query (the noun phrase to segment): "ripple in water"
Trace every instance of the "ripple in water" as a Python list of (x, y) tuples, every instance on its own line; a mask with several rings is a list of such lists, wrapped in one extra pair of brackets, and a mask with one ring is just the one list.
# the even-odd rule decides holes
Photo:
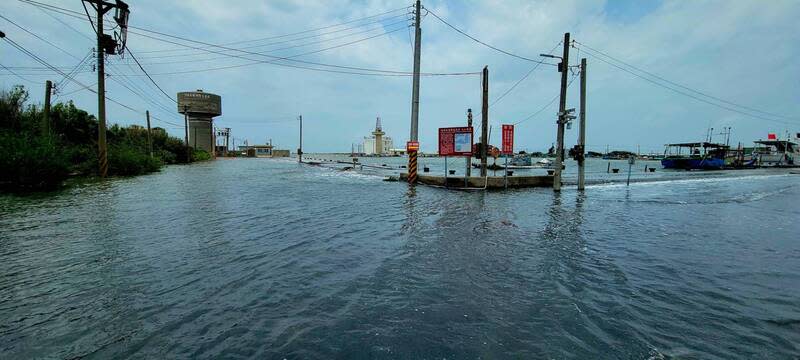
[(519, 358), (671, 358), (792, 358), (800, 355), (800, 243), (796, 242), (799, 189), (792, 176), (755, 176), (637, 183), (631, 186), (593, 185), (582, 195), (569, 188), (555, 196), (548, 188), (499, 192), (457, 192), (383, 182), (380, 172), (364, 174), (262, 159), (243, 159), (170, 167), (155, 175), (84, 185), (60, 193), (33, 197), (0, 197), (0, 358), (10, 358)]

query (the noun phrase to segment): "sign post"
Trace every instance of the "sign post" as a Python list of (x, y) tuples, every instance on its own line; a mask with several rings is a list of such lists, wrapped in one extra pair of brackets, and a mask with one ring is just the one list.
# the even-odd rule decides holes
[(508, 164), (508, 156), (513, 155), (514, 133), (514, 124), (502, 124), (502, 153), (505, 157), (504, 178), (504, 187), (507, 188)]
[[(467, 157), (467, 166), (470, 166), (470, 159), (473, 155), (473, 129), (470, 125), (466, 127), (459, 127), (439, 128), (439, 156), (445, 157), (445, 184), (447, 185), (448, 172), (447, 165), (447, 156), (462, 156)], [(465, 187), (468, 187), (468, 176), (465, 170)]]
[(473, 138), (473, 127), (450, 127), (448, 128), (439, 128), (439, 156), (472, 156)]

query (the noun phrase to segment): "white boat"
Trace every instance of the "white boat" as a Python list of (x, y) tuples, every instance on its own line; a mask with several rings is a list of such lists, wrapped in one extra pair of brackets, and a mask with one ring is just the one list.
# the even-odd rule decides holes
[(797, 141), (772, 139), (768, 140), (761, 140), (753, 142), (757, 145), (751, 156), (755, 161), (755, 165), (759, 167), (796, 167), (800, 166), (800, 148)]
[(507, 167), (509, 169), (549, 169), (554, 167), (552, 160), (545, 158), (541, 159), (534, 163), (531, 163), (530, 158), (531, 157), (527, 157), (527, 161), (513, 161), (518, 159), (516, 156), (509, 164)]

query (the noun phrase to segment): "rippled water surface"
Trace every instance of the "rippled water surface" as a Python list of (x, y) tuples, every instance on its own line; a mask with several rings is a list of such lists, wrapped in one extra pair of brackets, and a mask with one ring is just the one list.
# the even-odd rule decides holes
[[(0, 196), (0, 358), (97, 358), (626, 358), (735, 358), (792, 359), (800, 354), (800, 176), (781, 172), (743, 172), (739, 175), (675, 176), (658, 170), (663, 181), (597, 184), (580, 194), (571, 186), (556, 196), (549, 188), (500, 192), (458, 192), (382, 181), (381, 174), (347, 172), (270, 159), (236, 159), (167, 168), (158, 174), (77, 186), (56, 194), (20, 197)], [(593, 169), (602, 174), (608, 165), (596, 162)]]

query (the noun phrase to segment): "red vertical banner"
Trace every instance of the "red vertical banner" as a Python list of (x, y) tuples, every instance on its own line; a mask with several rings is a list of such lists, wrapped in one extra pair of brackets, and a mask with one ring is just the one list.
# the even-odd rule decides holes
[(502, 154), (513, 155), (514, 151), (514, 125), (503, 124), (502, 127)]

